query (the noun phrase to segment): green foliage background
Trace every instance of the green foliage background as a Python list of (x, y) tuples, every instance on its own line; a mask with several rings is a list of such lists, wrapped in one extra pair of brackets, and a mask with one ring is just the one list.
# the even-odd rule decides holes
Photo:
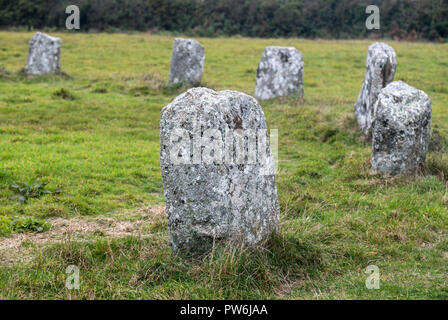
[(79, 5), (80, 11), (81, 29), (85, 31), (152, 30), (178, 32), (202, 36), (212, 36), (235, 35), (263, 37), (277, 37), (294, 36), (316, 38), (357, 38), (373, 34), (364, 27), (367, 16), (365, 10), (368, 5), (374, 4), (379, 6), (381, 14), (381, 29), (374, 32), (375, 36), (384, 36), (402, 39), (412, 39), (423, 38), (433, 40), (447, 39), (448, 33), (448, 0), (368, 0), (183, 0), (16, 0), (0, 0), (0, 27), (7, 28), (16, 27), (65, 29), (66, 14), (64, 9), (71, 4)]

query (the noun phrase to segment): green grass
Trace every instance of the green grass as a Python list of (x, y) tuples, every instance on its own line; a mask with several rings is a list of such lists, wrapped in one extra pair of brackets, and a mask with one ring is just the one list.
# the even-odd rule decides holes
[[(281, 234), (258, 249), (216, 247), (210, 254), (200, 259), (173, 257), (167, 242), (166, 222), (162, 217), (148, 223), (146, 237), (109, 238), (98, 232), (81, 241), (69, 240), (45, 245), (26, 242), (17, 254), (31, 254), (31, 258), (21, 263), (0, 263), (0, 299), (61, 298), (174, 298), (215, 299), (236, 298), (329, 299), (448, 299), (448, 154), (444, 151), (430, 152), (425, 171), (414, 177), (381, 177), (370, 172), (370, 148), (357, 131), (352, 109), (363, 81), (368, 41), (332, 41), (289, 39), (252, 39), (236, 38), (200, 39), (207, 53), (202, 85), (219, 90), (232, 89), (253, 94), (256, 69), (264, 47), (271, 45), (295, 46), (303, 53), (305, 62), (305, 101), (299, 101), (293, 97), (276, 99), (262, 103), (269, 127), (279, 129), (279, 173), (277, 180), (281, 209)], [(159, 168), (159, 111), (182, 90), (166, 88), (173, 37), (145, 34), (96, 34), (62, 33), (62, 74), (57, 76), (28, 77), (20, 71), (25, 65), (30, 33), (0, 32), (0, 229), (6, 242), (15, 232), (8, 223), (15, 217), (48, 220), (55, 217), (89, 219), (101, 216), (132, 220), (139, 216), (139, 207), (163, 205), (162, 186)], [(394, 42), (390, 41), (399, 56), (396, 78), (425, 91), (432, 100), (434, 125), (445, 143), (448, 136), (448, 44)], [(14, 194), (9, 185), (33, 181), (46, 182), (49, 190), (62, 189), (62, 194), (29, 199), (25, 205), (9, 198)], [(371, 264), (378, 265), (381, 275), (380, 290), (366, 290), (364, 269)], [(72, 263), (80, 267), (81, 286), (79, 290), (65, 289), (65, 268)]]

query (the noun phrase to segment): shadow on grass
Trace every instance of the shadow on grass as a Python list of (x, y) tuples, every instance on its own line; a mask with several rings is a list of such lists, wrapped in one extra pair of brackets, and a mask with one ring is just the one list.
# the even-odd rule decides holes
[(35, 83), (43, 83), (60, 82), (61, 80), (66, 81), (71, 80), (74, 78), (65, 72), (61, 72), (57, 74), (39, 75), (30, 75), (26, 74), (23, 68), (17, 72), (10, 72), (3, 68), (0, 68), (0, 79), (5, 79), (18, 82), (22, 82), (26, 84)]

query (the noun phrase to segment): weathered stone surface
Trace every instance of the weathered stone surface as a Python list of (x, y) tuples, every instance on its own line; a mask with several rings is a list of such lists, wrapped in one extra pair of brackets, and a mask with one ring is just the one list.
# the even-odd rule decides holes
[(401, 81), (397, 81), (390, 84), (380, 92), (377, 102), (374, 108), (376, 112), (376, 117), (373, 125), (372, 142), (373, 146), (372, 155), (372, 164), (373, 170), (380, 173), (395, 174), (418, 170), (425, 161), (430, 139), (430, 126), (432, 109), (430, 100), (425, 93), (412, 87)]
[(303, 81), (304, 63), (302, 55), (295, 47), (283, 47), (271, 46), (265, 48), (257, 69), (256, 84), (254, 96), (259, 100), (265, 100), (276, 97), (289, 95), (297, 92), (302, 96), (304, 91), (303, 86)]
[(198, 86), (201, 81), (205, 58), (205, 51), (201, 44), (195, 40), (189, 39), (175, 38), (173, 47), (170, 70), (169, 81), (170, 84), (182, 83), (191, 86)]
[(25, 69), (25, 73), (32, 75), (54, 74), (60, 72), (60, 62), (61, 40), (60, 38), (52, 37), (43, 33), (37, 32), (31, 39), (29, 42), (29, 50), (27, 62)]
[[(252, 245), (261, 241), (279, 229), (279, 206), (274, 172), (269, 170), (264, 172), (265, 167), (273, 168), (273, 161), (269, 144), (265, 118), (262, 109), (253, 97), (236, 91), (216, 91), (205, 88), (193, 88), (176, 98), (162, 110), (160, 126), (161, 146), (161, 169), (171, 245), (174, 252), (195, 254), (207, 251), (215, 239)], [(256, 139), (256, 160), (250, 157), (248, 144), (243, 147), (236, 141), (244, 141), (244, 136), (249, 136), (248, 141), (255, 137), (253, 132), (260, 134)], [(211, 148), (212, 140), (215, 147)]]
[(395, 52), (393, 48), (384, 43), (375, 43), (369, 46), (366, 62), (366, 69), (365, 76), (362, 88), (355, 106), (355, 115), (360, 129), (365, 135), (370, 136), (371, 134), (372, 123), (374, 119), (374, 107), (381, 89), (385, 87), (393, 81), (397, 65), (396, 56)]

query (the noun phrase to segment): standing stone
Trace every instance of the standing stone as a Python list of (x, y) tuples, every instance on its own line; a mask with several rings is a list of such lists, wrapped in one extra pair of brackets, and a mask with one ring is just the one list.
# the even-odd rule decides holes
[(265, 118), (262, 109), (253, 97), (236, 91), (216, 91), (205, 88), (193, 88), (176, 98), (162, 110), (160, 126), (161, 145), (161, 169), (171, 247), (175, 253), (200, 254), (211, 248), (214, 240), (223, 240), (249, 245), (258, 243), (279, 229), (279, 206), (274, 172), (265, 168), (273, 169), (273, 159), (269, 144)]
[(265, 48), (257, 70), (255, 93), (254, 94), (259, 101), (281, 96), (286, 96), (298, 92), (301, 97), (304, 93), (303, 84), (303, 80), (304, 64), (302, 55), (295, 47), (285, 47), (271, 46)]
[(25, 69), (25, 73), (32, 75), (54, 74), (60, 72), (60, 62), (61, 40), (60, 38), (53, 37), (43, 33), (37, 32), (31, 39), (29, 42), (29, 50), (27, 62)]
[(372, 123), (374, 120), (374, 107), (381, 89), (385, 87), (393, 81), (397, 65), (395, 50), (387, 44), (378, 42), (369, 46), (367, 55), (365, 76), (362, 88), (355, 106), (355, 115), (360, 129), (365, 135), (369, 136), (371, 135)]
[(173, 46), (169, 79), (169, 84), (181, 83), (190, 86), (198, 86), (201, 82), (205, 58), (205, 52), (203, 46), (195, 40), (189, 39), (175, 38)]
[(372, 167), (375, 172), (391, 174), (418, 170), (424, 162), (427, 154), (430, 137), (430, 126), (432, 109), (430, 100), (425, 93), (412, 87), (401, 81), (395, 81), (390, 84), (380, 92), (375, 108), (376, 112), (376, 116), (373, 126), (372, 142), (373, 146), (372, 155)]

